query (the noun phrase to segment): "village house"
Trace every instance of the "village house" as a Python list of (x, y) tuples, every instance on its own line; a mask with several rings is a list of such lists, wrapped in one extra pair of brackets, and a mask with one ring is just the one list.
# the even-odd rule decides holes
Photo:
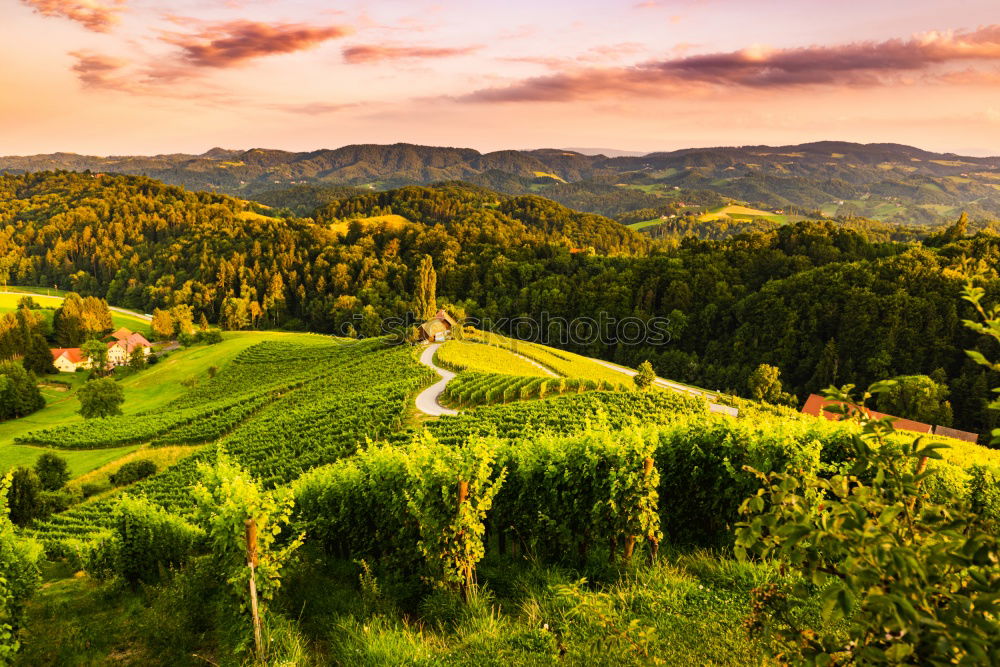
[[(143, 350), (143, 354), (147, 357), (151, 354), (151, 343), (141, 334), (122, 327), (108, 336), (106, 343), (108, 347), (108, 367), (127, 365), (133, 350), (138, 348)], [(51, 350), (54, 366), (61, 372), (74, 372), (80, 368), (87, 369), (91, 367), (90, 360), (85, 356), (80, 348), (59, 348)]]
[(151, 344), (142, 334), (133, 332), (123, 326), (111, 334), (108, 344), (108, 367), (127, 365), (134, 349), (142, 349), (144, 356), (148, 357), (151, 353)]
[(429, 320), (420, 325), (419, 330), (420, 340), (424, 342), (442, 342), (447, 339), (453, 327), (457, 326), (457, 323), (444, 309), (440, 310)]
[(89, 368), (90, 362), (82, 353), (81, 348), (58, 348), (50, 350), (53, 356), (53, 364), (58, 371), (70, 373), (74, 372), (79, 368)]

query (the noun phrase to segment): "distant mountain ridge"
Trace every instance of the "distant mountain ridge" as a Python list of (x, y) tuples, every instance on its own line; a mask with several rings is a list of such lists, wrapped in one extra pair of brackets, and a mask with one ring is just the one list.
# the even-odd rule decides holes
[(261, 192), (301, 185), (356, 186), (379, 190), (406, 185), (463, 180), (513, 194), (535, 193), (602, 214), (655, 207), (678, 197), (677, 192), (706, 191), (769, 208), (795, 207), (828, 215), (855, 215), (899, 222), (941, 222), (966, 209), (973, 218), (1000, 218), (1000, 157), (974, 157), (928, 151), (899, 144), (862, 144), (834, 141), (822, 141), (797, 145), (694, 148), (636, 156), (589, 155), (568, 149), (505, 150), (483, 153), (470, 148), (424, 146), (404, 143), (388, 145), (361, 144), (304, 152), (255, 148), (248, 150), (213, 148), (200, 155), (168, 154), (149, 156), (88, 156), (69, 153), (0, 157), (0, 172), (63, 170), (137, 174), (193, 189), (215, 191), (251, 198)]

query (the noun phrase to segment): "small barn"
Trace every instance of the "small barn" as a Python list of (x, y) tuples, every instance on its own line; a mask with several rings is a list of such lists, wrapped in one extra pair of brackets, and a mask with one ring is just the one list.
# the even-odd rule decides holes
[(442, 342), (448, 338), (453, 328), (459, 325), (445, 310), (441, 309), (432, 318), (422, 324), (418, 328), (421, 341), (428, 342)]

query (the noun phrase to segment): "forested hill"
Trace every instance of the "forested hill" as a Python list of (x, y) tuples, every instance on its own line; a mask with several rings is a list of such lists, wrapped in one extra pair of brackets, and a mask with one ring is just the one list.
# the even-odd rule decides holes
[(959, 296), (965, 277), (959, 269), (966, 256), (979, 260), (990, 303), (1000, 301), (1000, 237), (985, 231), (972, 236), (961, 222), (922, 243), (891, 243), (886, 235), (827, 221), (798, 223), (751, 232), (723, 240), (658, 244), (600, 216), (577, 213), (537, 196), (512, 197), (470, 186), (412, 187), (333, 200), (311, 218), (276, 217), (265, 207), (221, 195), (191, 192), (135, 176), (45, 173), (22, 176), (0, 176), (0, 254), (10, 282), (67, 288), (145, 312), (182, 303), (227, 328), (284, 327), (377, 336), (383, 317), (400, 316), (412, 309), (420, 261), (431, 255), (436, 272), (438, 302), (461, 314), (485, 318), (670, 318), (671, 341), (655, 346), (629, 346), (607, 341), (567, 345), (575, 350), (633, 365), (650, 358), (660, 375), (714, 389), (746, 392), (748, 375), (762, 362), (780, 367), (785, 388), (800, 398), (833, 382), (860, 385), (896, 375), (928, 374), (948, 387), (957, 427), (982, 432), (996, 423), (996, 413), (987, 410), (984, 398), (1000, 381), (969, 360), (963, 350), (979, 348), (991, 358), (1000, 354), (960, 324), (973, 314)]
[[(217, 191), (267, 201), (288, 197), (280, 191), (307, 186), (336, 187), (353, 186), (376, 190), (461, 179), (511, 194), (537, 193), (580, 210), (616, 216), (632, 211), (707, 202), (707, 195), (728, 197), (770, 210), (781, 209), (843, 217), (857, 216), (902, 223), (941, 223), (955, 218), (964, 209), (973, 220), (1000, 219), (1000, 157), (984, 158), (935, 153), (897, 144), (859, 144), (829, 141), (782, 147), (754, 146), (690, 149), (632, 157), (592, 156), (565, 150), (499, 151), (484, 154), (471, 149), (409, 145), (356, 145), (301, 153), (262, 149), (242, 150), (213, 149), (201, 155), (173, 155), (96, 157), (64, 153), (0, 158), (0, 170), (14, 173), (56, 169), (145, 175), (188, 188)], [(321, 201), (328, 196), (315, 190), (311, 193)]]

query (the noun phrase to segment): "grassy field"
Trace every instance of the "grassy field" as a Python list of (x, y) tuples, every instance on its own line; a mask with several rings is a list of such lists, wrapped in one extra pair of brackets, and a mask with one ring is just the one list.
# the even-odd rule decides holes
[[(484, 563), (478, 572), (484, 592), (462, 608), (441, 595), (432, 596), (421, 620), (398, 612), (390, 596), (379, 591), (375, 602), (356, 588), (358, 566), (307, 552), (302, 561), (323, 564), (311, 569), (300, 565), (289, 569), (275, 607), (301, 619), (303, 650), (296, 661), (276, 664), (413, 665), (640, 665), (644, 664), (741, 665), (769, 664), (762, 640), (748, 636), (742, 625), (750, 610), (750, 591), (754, 586), (785, 581), (772, 564), (746, 563), (698, 551), (671, 553), (655, 566), (618, 572), (594, 566), (586, 573), (590, 580), (584, 587), (574, 580), (574, 573), (559, 568), (497, 561)], [(207, 636), (195, 633), (183, 620), (198, 603), (177, 590), (194, 592), (189, 578), (179, 580), (189, 588), (143, 587), (139, 591), (101, 583), (60, 563), (47, 563), (43, 587), (29, 603), (20, 664), (39, 665), (181, 665), (238, 664)]]
[[(149, 333), (149, 322), (141, 317), (112, 310), (112, 321), (115, 328), (124, 327), (143, 333)], [(33, 288), (8, 288), (8, 291), (15, 291), (32, 297), (43, 309), (50, 321), (55, 309), (59, 307), (63, 300), (63, 296), (49, 296), (35, 292), (27, 291)], [(0, 294), (0, 312), (12, 312), (16, 310), (18, 301), (22, 297), (17, 294)]]
[(68, 290), (64, 290), (48, 287), (18, 286), (8, 286), (3, 289), (3, 291), (14, 292), (25, 294), (48, 296), (65, 296), (71, 292)]
[(359, 222), (365, 227), (369, 227), (381, 225), (385, 225), (388, 229), (397, 230), (406, 226), (412, 224), (409, 220), (402, 216), (393, 214), (363, 218), (339, 221), (331, 224), (330, 229), (342, 234), (346, 234), (352, 222)]
[(469, 338), (499, 348), (507, 349), (529, 358), (565, 377), (607, 382), (613, 385), (632, 385), (631, 381), (627, 376), (603, 366), (588, 358), (566, 351), (505, 337), (489, 332), (478, 331)]
[(18, 466), (32, 467), (40, 456), (45, 452), (53, 453), (67, 460), (72, 477), (76, 477), (96, 468), (100, 467), (117, 460), (131, 453), (137, 449), (135, 445), (115, 448), (88, 450), (72, 450), (54, 449), (21, 445), (4, 444), (0, 446), (0, 470), (5, 471)]
[[(207, 377), (208, 368), (212, 366), (220, 367), (250, 346), (266, 340), (292, 340), (297, 337), (313, 337), (312, 335), (280, 332), (226, 332), (222, 342), (211, 346), (197, 346), (172, 352), (159, 363), (138, 374), (127, 377), (120, 382), (125, 392), (124, 414), (134, 414), (155, 410), (178, 398), (189, 390), (181, 382), (192, 377)], [(60, 392), (46, 390), (49, 403), (41, 410), (23, 418), (0, 423), (0, 471), (20, 465), (32, 465), (41, 453), (51, 451), (67, 459), (75, 477), (115, 461), (136, 450), (137, 446), (82, 451), (58, 450), (15, 444), (13, 438), (37, 429), (82, 422), (83, 418), (78, 414), (79, 404), (73, 391)], [(73, 384), (74, 391), (84, 381), (86, 373), (53, 375), (56, 379), (69, 379)]]
[(505, 349), (476, 342), (453, 341), (445, 342), (437, 352), (436, 359), (443, 366), (458, 371), (472, 371), (527, 376), (548, 376), (543, 370), (521, 357)]
[(712, 209), (698, 217), (701, 222), (724, 219), (744, 220), (763, 219), (780, 224), (784, 224), (789, 222), (790, 216), (752, 208), (740, 205), (729, 205)]
[(626, 226), (633, 230), (637, 231), (646, 228), (660, 225), (666, 221), (661, 218), (656, 218), (648, 220), (627, 224)]

